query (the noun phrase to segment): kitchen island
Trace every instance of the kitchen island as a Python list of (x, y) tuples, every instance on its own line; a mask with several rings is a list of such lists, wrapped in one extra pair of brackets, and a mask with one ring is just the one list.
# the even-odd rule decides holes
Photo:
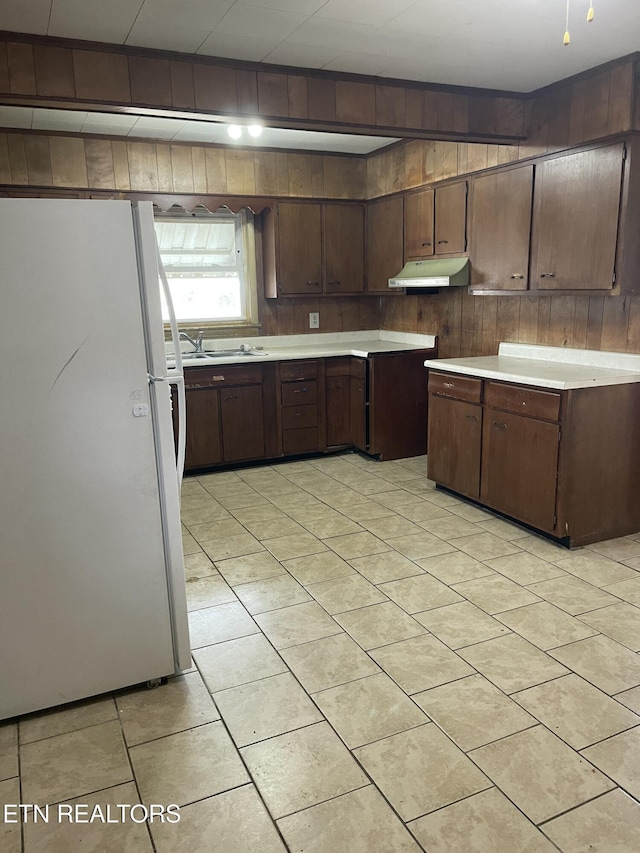
[(640, 356), (635, 355), (518, 344), (501, 343), (497, 356), (424, 361), (429, 373), (428, 476), (438, 484), (553, 537), (570, 548), (640, 531)]

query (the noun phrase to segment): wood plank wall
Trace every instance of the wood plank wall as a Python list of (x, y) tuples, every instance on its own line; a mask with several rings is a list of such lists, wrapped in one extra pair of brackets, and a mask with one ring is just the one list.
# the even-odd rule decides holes
[(486, 91), (415, 83), (394, 82), (337, 73), (275, 68), (203, 57), (168, 55), (158, 51), (112, 46), (109, 50), (83, 42), (5, 33), (0, 34), (0, 95), (24, 96), (34, 100), (60, 98), (68, 102), (152, 107), (265, 118), (308, 127), (334, 125), (336, 129), (357, 126), (384, 129), (403, 136), (430, 131), (445, 136), (494, 139), (524, 138), (524, 99), (521, 95), (507, 96)]

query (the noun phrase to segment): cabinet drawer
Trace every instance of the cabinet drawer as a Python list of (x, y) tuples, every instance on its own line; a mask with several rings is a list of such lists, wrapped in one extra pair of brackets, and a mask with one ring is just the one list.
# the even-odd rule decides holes
[(429, 393), (439, 396), (444, 396), (468, 402), (477, 403), (481, 402), (482, 392), (482, 380), (477, 378), (455, 374), (448, 374), (429, 371), (428, 388)]
[(317, 376), (317, 361), (289, 361), (280, 363), (280, 379), (284, 382), (298, 381), (306, 379), (315, 379)]
[(367, 367), (367, 361), (365, 358), (353, 357), (351, 358), (350, 375), (355, 378), (363, 380), (366, 379)]
[(506, 411), (522, 413), (542, 420), (557, 421), (559, 417), (561, 395), (557, 393), (521, 387), (504, 383), (488, 381), (485, 388), (485, 402), (487, 406)]
[(283, 431), (283, 450), (285, 455), (298, 453), (309, 452), (318, 450), (318, 431), (316, 427), (311, 428), (293, 429)]
[(284, 430), (313, 427), (317, 426), (317, 405), (305, 405), (303, 406), (290, 406), (283, 409), (282, 416), (282, 425)]
[(262, 366), (251, 364), (252, 365), (218, 367), (214, 365), (206, 368), (185, 368), (185, 388), (200, 388), (236, 385), (253, 385), (262, 383)]
[(337, 358), (327, 358), (325, 364), (325, 374), (327, 377), (342, 376), (350, 376), (350, 367), (351, 357), (339, 357)]
[(281, 384), (282, 402), (282, 406), (291, 406), (314, 405), (317, 401), (317, 392), (315, 379), (312, 381), (305, 381), (285, 383)]

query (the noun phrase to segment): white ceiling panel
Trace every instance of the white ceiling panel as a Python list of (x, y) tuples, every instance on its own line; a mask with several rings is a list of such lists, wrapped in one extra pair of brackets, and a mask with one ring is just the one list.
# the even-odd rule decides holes
[(287, 65), (315, 69), (322, 68), (335, 57), (339, 51), (330, 47), (314, 47), (307, 45), (295, 44), (287, 40), (278, 46), (265, 57), (265, 62), (273, 64)]
[(253, 5), (263, 7), (267, 9), (296, 13), (308, 17), (315, 13), (324, 6), (327, 0), (236, 0), (236, 5)]
[(43, 109), (35, 108), (33, 111), (33, 117), (32, 128), (44, 130), (60, 130), (70, 132), (80, 132), (82, 129), (87, 117), (87, 113), (83, 111)]
[(196, 53), (203, 55), (236, 59), (246, 61), (262, 62), (267, 55), (279, 45), (279, 41), (275, 39), (267, 39), (250, 37), (243, 35), (233, 35), (222, 33), (216, 29), (203, 43)]
[(49, 25), (48, 34), (53, 36), (119, 43), (124, 42), (142, 6), (143, 0), (111, 0), (107, 3), (97, 3), (92, 0), (53, 0)]
[(29, 107), (22, 107), (4, 106), (0, 105), (0, 126), (7, 128), (31, 128), (33, 119), (33, 108)]
[(268, 39), (283, 40), (301, 26), (306, 20), (305, 16), (297, 14), (275, 10), (269, 10), (259, 6), (235, 4), (227, 13), (215, 29), (216, 33), (238, 36), (257, 35)]
[(186, 28), (175, 26), (168, 29), (166, 25), (150, 22), (142, 22), (138, 20), (133, 26), (126, 40), (127, 45), (152, 48), (163, 50), (174, 50), (187, 53), (195, 53), (207, 37), (209, 32), (194, 28)]
[(0, 29), (17, 32), (25, 32), (43, 35), (47, 33), (51, 6), (51, 0), (1, 0), (0, 5)]
[(403, 11), (413, 5), (416, 0), (372, 0), (328, 0), (318, 11), (316, 16), (320, 18), (329, 18), (340, 21), (356, 23), (364, 22), (375, 27), (382, 27)]
[(289, 43), (327, 48), (336, 51), (348, 51), (357, 46), (359, 52), (369, 52), (378, 53), (384, 40), (380, 30), (367, 24), (346, 22), (325, 18), (313, 17), (306, 22), (287, 39), (285, 43)]
[[(323, 70), (340, 70), (348, 73), (378, 75), (382, 73), (387, 63), (387, 57), (372, 54), (341, 51), (336, 53), (333, 59), (323, 66)], [(376, 69), (375, 72), (371, 69)]]
[(194, 28), (203, 31), (212, 31), (234, 4), (234, 0), (144, 0), (143, 4), (137, 19), (139, 23), (152, 23), (166, 27), (168, 36), (172, 27), (178, 26), (184, 29)]

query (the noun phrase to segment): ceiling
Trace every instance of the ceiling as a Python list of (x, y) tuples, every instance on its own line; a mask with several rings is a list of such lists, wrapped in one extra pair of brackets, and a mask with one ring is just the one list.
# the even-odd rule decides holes
[(28, 33), (115, 43), (194, 54), (439, 83), (527, 92), (640, 49), (640, 0), (593, 0), (595, 20), (585, 23), (589, 0), (571, 0), (571, 45), (563, 48), (566, 0), (1, 0), (0, 29)]

